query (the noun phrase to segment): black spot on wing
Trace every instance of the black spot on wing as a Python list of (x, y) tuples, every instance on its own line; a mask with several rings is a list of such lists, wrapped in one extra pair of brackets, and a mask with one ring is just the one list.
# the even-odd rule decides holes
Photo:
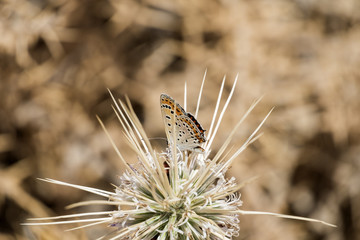
[(204, 134), (205, 131), (200, 124), (191, 113), (187, 113), (187, 115), (194, 123), (198, 128), (201, 133)]

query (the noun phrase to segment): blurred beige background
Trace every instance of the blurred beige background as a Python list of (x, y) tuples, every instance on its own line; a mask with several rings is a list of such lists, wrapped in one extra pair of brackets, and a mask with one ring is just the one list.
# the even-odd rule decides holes
[(261, 176), (258, 180), (246, 186), (241, 192), (245, 210), (269, 211), (321, 219), (339, 225), (335, 229), (316, 224), (263, 216), (241, 216), (239, 240), (275, 239), (279, 240), (304, 239), (324, 240), (360, 239), (360, 39), (360, 2), (356, 0), (333, 1), (329, 0), (252, 0), (187, 1), (81, 0), (2, 0), (0, 6), (0, 239), (95, 239), (108, 230), (107, 226), (87, 231), (65, 232), (63, 226), (41, 227), (24, 227), (20, 225), (26, 218), (74, 213), (78, 210), (63, 210), (67, 204), (95, 197), (81, 191), (40, 182), (36, 178), (50, 178), (112, 191), (111, 183), (117, 184), (123, 168), (94, 115), (100, 115), (130, 163), (137, 159), (121, 141), (121, 129), (111, 108), (108, 87), (118, 99), (128, 94), (149, 136), (155, 138), (164, 136), (159, 105), (159, 96), (163, 91), (182, 103), (184, 79), (188, 84), (188, 111), (194, 112), (198, 92), (205, 69), (209, 69), (198, 120), (208, 130), (222, 78), (226, 74), (225, 98), (230, 91), (235, 75), (239, 72), (239, 80), (234, 96), (219, 132), (213, 151), (221, 144), (236, 123), (255, 99), (264, 96), (263, 100), (241, 127), (233, 142), (235, 147), (240, 146), (272, 107), (276, 108), (261, 131), (265, 134), (241, 155), (230, 170), (228, 176), (236, 176), (238, 183), (253, 176)]

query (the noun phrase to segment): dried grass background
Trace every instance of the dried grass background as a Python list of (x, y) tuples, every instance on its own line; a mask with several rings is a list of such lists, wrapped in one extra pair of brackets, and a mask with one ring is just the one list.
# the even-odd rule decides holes
[[(337, 229), (314, 224), (263, 216), (241, 216), (240, 239), (254, 240), (259, 239), (327, 239), (331, 240), (360, 239), (360, 44), (360, 2), (356, 0), (335, 1), (325, 0), (260, 0), (246, 1), (224, 0), (215, 1), (109, 0), (3, 0), (0, 4), (0, 224), (0, 239), (94, 239), (108, 230), (106, 226), (86, 231), (65, 232), (62, 226), (40, 227), (24, 227), (19, 224), (28, 218), (73, 213), (78, 210), (63, 210), (67, 204), (95, 197), (80, 191), (41, 182), (35, 179), (48, 177), (72, 183), (112, 190), (110, 183), (116, 184), (123, 168), (95, 118), (96, 113), (103, 119), (124, 154), (135, 164), (137, 159), (121, 139), (121, 130), (112, 111), (107, 87), (118, 97), (129, 96), (150, 137), (165, 137), (159, 106), (159, 94), (165, 92), (182, 103), (184, 78), (188, 81), (189, 93), (188, 111), (193, 112), (204, 71), (208, 69), (204, 95), (198, 119), (205, 129), (209, 127), (210, 119), (223, 75), (227, 75), (226, 92), (228, 93), (235, 75), (239, 72), (239, 83), (233, 100), (219, 133), (217, 142), (219, 146), (235, 124), (254, 100), (263, 95), (263, 100), (243, 125), (234, 142), (234, 146), (239, 146), (262, 119), (272, 106), (277, 106), (263, 129), (264, 135), (241, 155), (227, 176), (235, 176), (239, 182), (256, 175), (261, 177), (241, 190), (245, 210), (262, 210), (317, 218), (339, 225)], [(164, 144), (160, 139), (153, 143)]]

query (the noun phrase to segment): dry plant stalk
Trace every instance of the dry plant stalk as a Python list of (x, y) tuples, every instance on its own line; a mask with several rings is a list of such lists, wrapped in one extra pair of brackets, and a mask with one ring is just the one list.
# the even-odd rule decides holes
[[(104, 197), (106, 200), (88, 201), (72, 204), (70, 208), (82, 206), (99, 204), (115, 206), (117, 209), (113, 211), (95, 212), (90, 212), (54, 217), (30, 219), (30, 223), (24, 225), (41, 225), (83, 223), (87, 224), (70, 229), (73, 230), (106, 223), (114, 230), (100, 239), (157, 239), (161, 240), (170, 239), (222, 239), (229, 240), (239, 235), (239, 223), (238, 216), (252, 214), (273, 216), (321, 223), (333, 227), (334, 225), (318, 220), (266, 212), (250, 211), (241, 210), (242, 203), (238, 191), (249, 181), (236, 185), (235, 178), (225, 179), (225, 174), (232, 163), (246, 148), (260, 136), (259, 130), (268, 117), (272, 110), (268, 113), (264, 119), (243, 144), (231, 156), (229, 153), (229, 145), (234, 134), (259, 101), (260, 99), (254, 103), (236, 125), (222, 146), (212, 159), (209, 158), (210, 151), (225, 112), (233, 95), (237, 80), (237, 76), (231, 91), (222, 109), (219, 109), (225, 81), (224, 77), (219, 93), (212, 120), (207, 136), (208, 140), (200, 146), (201, 151), (191, 151), (180, 145), (175, 136), (176, 111), (172, 111), (173, 117), (168, 116), (174, 124), (170, 123), (174, 136), (167, 130), (168, 147), (165, 152), (155, 152), (143, 128), (132, 107), (128, 98), (125, 103), (121, 101), (117, 102), (110, 92), (115, 105), (113, 108), (123, 129), (129, 145), (138, 155), (139, 163), (136, 168), (127, 163), (124, 156), (119, 151), (102, 121), (98, 118), (101, 125), (108, 136), (116, 152), (127, 169), (121, 177), (121, 184), (115, 188), (114, 193), (89, 187), (76, 185), (50, 179), (40, 179), (47, 182), (73, 187)], [(195, 117), (196, 118), (198, 111), (206, 74), (205, 72), (199, 95)], [(186, 101), (186, 83), (185, 85), (185, 103)], [(176, 106), (175, 101), (172, 106)]]

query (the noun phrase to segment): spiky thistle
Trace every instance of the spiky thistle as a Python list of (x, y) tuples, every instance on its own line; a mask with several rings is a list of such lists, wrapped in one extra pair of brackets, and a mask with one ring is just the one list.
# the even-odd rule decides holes
[[(238, 215), (243, 214), (262, 214), (295, 219), (318, 222), (328, 225), (332, 225), (319, 220), (265, 212), (245, 211), (240, 209), (242, 205), (238, 191), (245, 183), (237, 185), (234, 178), (226, 179), (225, 174), (233, 162), (245, 148), (259, 137), (258, 131), (269, 115), (270, 111), (248, 139), (232, 155), (228, 154), (230, 141), (242, 122), (257, 104), (259, 100), (254, 103), (236, 125), (226, 140), (213, 158), (209, 158), (210, 150), (225, 112), (233, 95), (237, 80), (237, 76), (231, 91), (221, 111), (219, 109), (225, 81), (224, 77), (219, 93), (212, 120), (207, 136), (208, 140), (202, 145), (202, 152), (183, 150), (177, 145), (176, 140), (167, 131), (168, 147), (165, 152), (155, 152), (147, 136), (128, 99), (124, 102), (117, 102), (110, 93), (115, 104), (113, 108), (123, 129), (129, 145), (138, 155), (139, 163), (136, 168), (127, 163), (124, 156), (120, 152), (103, 124), (99, 118), (100, 123), (126, 169), (122, 176), (120, 185), (116, 187), (114, 192), (110, 192), (88, 187), (76, 185), (50, 179), (41, 179), (48, 182), (73, 187), (96, 194), (105, 198), (104, 200), (82, 202), (71, 205), (73, 207), (96, 204), (113, 205), (116, 209), (112, 211), (100, 212), (89, 212), (55, 217), (30, 219), (37, 222), (27, 223), (25, 225), (48, 225), (53, 224), (88, 223), (72, 229), (84, 228), (106, 223), (113, 228), (111, 232), (99, 239), (154, 239), (162, 240), (185, 239), (225, 239), (230, 240), (239, 234), (239, 224)], [(195, 117), (197, 117), (205, 76), (204, 76), (199, 95)], [(55, 220), (55, 222), (38, 222), (44, 221)], [(186, 98), (186, 84), (185, 86), (185, 100)], [(71, 219), (63, 221), (59, 219)], [(186, 110), (186, 99), (184, 106)]]

